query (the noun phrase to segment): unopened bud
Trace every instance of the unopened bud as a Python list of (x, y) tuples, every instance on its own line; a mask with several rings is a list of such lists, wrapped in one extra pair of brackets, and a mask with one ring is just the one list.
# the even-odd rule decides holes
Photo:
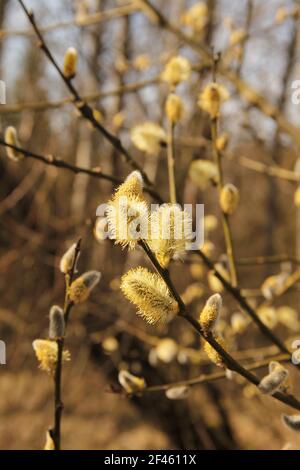
[(191, 389), (187, 386), (183, 385), (184, 386), (175, 386), (166, 390), (165, 394), (168, 399), (173, 400), (179, 400), (187, 398), (189, 394), (190, 390)]
[(220, 204), (221, 208), (225, 214), (232, 215), (235, 211), (237, 207), (239, 200), (239, 192), (237, 188), (232, 184), (231, 185), (230, 183), (225, 185), (222, 189), (220, 196)]
[(173, 93), (168, 96), (166, 103), (166, 114), (168, 119), (172, 124), (176, 124), (177, 123), (181, 120), (183, 112), (183, 104), (181, 98)]
[(68, 79), (72, 79), (76, 74), (77, 68), (77, 63), (78, 57), (77, 50), (73, 47), (71, 47), (67, 49), (67, 50), (64, 57), (64, 74)]
[(72, 268), (74, 263), (74, 259), (76, 254), (76, 243), (74, 243), (65, 253), (62, 257), (60, 261), (60, 271), (65, 274), (68, 274)]
[[(5, 142), (10, 145), (12, 145), (16, 147), (20, 147), (19, 143), (16, 129), (12, 126), (10, 126), (6, 128), (5, 135)], [(14, 161), (18, 161), (24, 158), (24, 155), (21, 154), (14, 149), (9, 147), (6, 147), (6, 151), (7, 155), (10, 159)]]
[(264, 394), (272, 395), (279, 389), (281, 385), (287, 378), (289, 373), (287, 369), (286, 369), (282, 368), (276, 368), (269, 374), (263, 378), (260, 382), (258, 386), (259, 390)]
[(52, 339), (61, 338), (64, 336), (65, 326), (64, 313), (62, 309), (58, 306), (57, 307), (56, 305), (51, 307), (50, 311), (49, 320), (49, 339)]

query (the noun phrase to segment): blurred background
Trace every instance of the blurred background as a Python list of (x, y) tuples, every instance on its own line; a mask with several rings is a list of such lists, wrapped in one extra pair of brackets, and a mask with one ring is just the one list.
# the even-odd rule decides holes
[[(7, 345), (7, 365), (0, 365), (0, 449), (43, 449), (46, 430), (53, 420), (53, 387), (51, 378), (39, 370), (32, 346), (34, 338), (47, 338), (49, 308), (54, 304), (62, 304), (64, 296), (64, 279), (58, 268), (61, 256), (71, 244), (82, 238), (82, 251), (78, 267), (81, 272), (95, 269), (102, 272), (102, 280), (88, 301), (73, 310), (67, 340), (72, 360), (63, 367), (63, 449), (266, 449), (299, 448), (300, 438), (282, 425), (279, 414), (289, 410), (271, 398), (258, 395), (255, 389), (237, 377), (192, 386), (187, 400), (169, 400), (162, 391), (130, 399), (111, 392), (110, 387), (118, 388), (118, 371), (123, 368), (143, 377), (150, 386), (183, 380), (219, 370), (203, 355), (198, 337), (179, 320), (160, 328), (145, 325), (119, 291), (119, 278), (131, 266), (150, 266), (141, 250), (128, 251), (96, 239), (93, 232), (97, 206), (110, 198), (114, 185), (107, 181), (45, 165), (29, 158), (19, 163), (7, 159), (5, 149), (0, 147), (0, 337)], [(299, 1), (207, 0), (207, 16), (201, 31), (192, 31), (184, 15), (196, 2), (192, 0), (152, 0), (153, 4), (171, 21), (206, 47), (222, 53), (222, 61), (231, 72), (244, 80), (275, 107), (278, 119), (250, 97), (242, 96), (234, 82), (218, 77), (231, 93), (223, 108), (220, 131), (229, 134), (223, 160), (225, 181), (236, 185), (240, 192), (240, 207), (231, 219), (240, 285), (252, 306), (264, 305), (261, 315), (278, 336), (289, 344), (300, 335), (299, 312), (299, 284), (295, 282), (279, 296), (266, 294), (266, 280), (272, 276), (275, 283), (297, 271), (300, 258), (300, 231), (299, 199), (295, 198), (300, 167), (296, 135), (300, 128), (299, 105), (292, 103), (292, 81), (300, 79), (299, 56)], [(194, 70), (190, 79), (176, 89), (186, 105), (184, 119), (176, 128), (175, 140), (177, 189), (180, 202), (204, 203), (206, 216), (205, 247), (211, 259), (226, 269), (225, 249), (216, 189), (209, 179), (198, 185), (190, 170), (191, 161), (211, 158), (209, 118), (197, 105), (198, 94), (211, 78), (211, 72), (199, 55), (175, 35), (162, 28), (140, 1), (118, 0), (25, 0), (26, 7), (32, 8), (49, 47), (58, 63), (62, 66), (66, 49), (71, 46), (78, 50), (78, 69), (74, 85), (101, 117), (103, 125), (116, 135), (148, 174), (164, 199), (168, 198), (167, 160), (165, 145), (156, 155), (148, 155), (135, 148), (130, 138), (130, 129), (149, 120), (166, 128), (164, 105), (168, 92), (168, 85), (159, 79), (168, 59), (179, 54), (189, 59)], [(22, 146), (42, 155), (54, 155), (72, 164), (89, 168), (98, 167), (122, 181), (132, 170), (116, 150), (80, 116), (70, 100), (68, 90), (43, 53), (17, 0), (0, 0), (0, 79), (6, 82), (6, 105), (0, 105), (1, 137), (9, 124), (16, 127)], [(238, 305), (226, 292), (222, 292), (224, 304), (222, 328), (232, 354), (246, 361), (259, 360), (277, 352), (252, 323), (243, 322)], [(189, 254), (184, 261), (172, 263), (170, 270), (177, 287), (196, 318), (210, 293), (222, 290), (197, 256)], [(299, 388), (299, 377), (291, 370), (295, 396)], [(292, 131), (281, 125), (281, 118), (288, 122)], [(288, 170), (284, 178), (280, 168)]]

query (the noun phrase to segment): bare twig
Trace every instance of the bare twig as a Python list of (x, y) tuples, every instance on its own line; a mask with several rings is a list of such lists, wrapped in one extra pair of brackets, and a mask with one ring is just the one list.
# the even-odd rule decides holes
[[(198, 321), (195, 320), (188, 312), (185, 305), (177, 291), (170, 277), (168, 270), (162, 268), (155, 256), (145, 241), (141, 240), (139, 243), (152, 263), (157, 272), (165, 283), (174, 299), (177, 301), (179, 307), (179, 311), (178, 315), (190, 324), (197, 333), (209, 343), (222, 358), (227, 368), (236, 372), (257, 387), (260, 382), (259, 378), (250, 371), (246, 369), (239, 363), (226, 351), (222, 347), (216, 340), (211, 332), (207, 333), (203, 331)], [(275, 392), (272, 397), (300, 411), (300, 403), (294, 396), (281, 393), (282, 392)], [(285, 350), (286, 354), (290, 354), (288, 350)]]
[(43, 51), (56, 70), (63, 81), (69, 90), (73, 97), (73, 101), (80, 114), (92, 124), (94, 128), (100, 132), (111, 144), (125, 159), (128, 164), (135, 170), (140, 171), (146, 184), (156, 192), (151, 181), (149, 179), (147, 175), (125, 148), (118, 137), (110, 133), (95, 117), (92, 108), (87, 103), (83, 101), (77, 90), (73, 84), (71, 79), (66, 77), (53, 56), (45, 42), (45, 41), (35, 20), (34, 15), (31, 11), (29, 11), (22, 0), (18, 0), (33, 28), (39, 40), (39, 46)]

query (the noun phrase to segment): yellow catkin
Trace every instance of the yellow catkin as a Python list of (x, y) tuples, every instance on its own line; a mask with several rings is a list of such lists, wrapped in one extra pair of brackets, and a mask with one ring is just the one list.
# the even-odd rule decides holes
[(181, 56), (177, 56), (171, 58), (166, 64), (161, 76), (162, 80), (168, 82), (171, 87), (177, 86), (180, 82), (188, 80), (190, 76), (191, 72), (191, 66), (189, 61), (185, 57)]
[(123, 247), (127, 246), (132, 250), (136, 245), (142, 236), (145, 238), (147, 237), (149, 212), (147, 203), (142, 193), (143, 187), (143, 181), (140, 172), (134, 170), (128, 177), (123, 184), (118, 187), (112, 198), (108, 203), (106, 213), (106, 217), (111, 238), (115, 240), (115, 244), (119, 244)]
[(64, 66), (63, 71), (65, 76), (69, 79), (73, 78), (76, 74), (77, 68), (78, 55), (77, 50), (73, 47), (71, 47), (67, 49), (67, 50), (64, 57)]
[[(209, 342), (205, 341), (204, 340), (204, 344), (203, 348), (209, 359), (218, 366), (220, 367), (224, 367), (224, 363), (222, 358), (218, 352), (211, 346)], [(224, 339), (220, 336), (215, 336), (215, 339), (220, 346), (225, 350), (226, 345)]]
[(142, 390), (146, 387), (146, 383), (144, 378), (140, 377), (138, 377), (125, 370), (121, 370), (118, 375), (118, 378), (119, 382), (124, 389), (127, 393), (135, 393)]
[(229, 99), (229, 93), (227, 89), (222, 85), (215, 83), (209, 83), (199, 95), (198, 104), (201, 109), (205, 111), (210, 115), (212, 119), (219, 117), (222, 104)]
[[(12, 126), (10, 126), (6, 128), (5, 133), (5, 142), (16, 147), (20, 147), (20, 145), (16, 129)], [(6, 151), (8, 158), (9, 158), (14, 161), (18, 161), (24, 158), (24, 155), (23, 155), (12, 148), (6, 147)]]
[(182, 14), (181, 21), (185, 27), (186, 26), (192, 29), (194, 33), (201, 33), (207, 24), (209, 16), (207, 4), (203, 2), (198, 2)]
[(149, 56), (145, 54), (142, 54), (135, 57), (133, 64), (135, 69), (136, 69), (139, 71), (144, 71), (148, 69), (150, 65), (151, 62)]
[(161, 146), (165, 143), (167, 138), (165, 132), (163, 128), (157, 124), (153, 122), (146, 122), (132, 128), (130, 133), (131, 139), (133, 143), (138, 149), (151, 155), (159, 153)]
[[(53, 374), (56, 366), (57, 358), (58, 346), (56, 341), (45, 340), (41, 339), (35, 339), (32, 344), (37, 358), (40, 364), (39, 366), (41, 370), (45, 371), (48, 373)], [(70, 360), (70, 353), (67, 351), (63, 351), (63, 360), (66, 361)]]
[(77, 304), (85, 301), (88, 299), (91, 292), (100, 280), (102, 274), (97, 271), (90, 271), (85, 273), (78, 278), (74, 281), (72, 283), (70, 287), (68, 292), (70, 300), (75, 304)]
[(166, 285), (157, 273), (151, 273), (147, 268), (138, 267), (127, 272), (121, 279), (121, 289), (126, 298), (138, 308), (137, 313), (145, 319), (149, 324), (165, 323), (174, 317), (178, 311), (178, 304), (172, 297)]
[(173, 93), (171, 93), (168, 97), (166, 102), (166, 106), (165, 108), (167, 117), (169, 121), (173, 124), (177, 124), (182, 118), (183, 113), (184, 109), (183, 103), (180, 97)]
[(213, 162), (206, 160), (195, 160), (190, 166), (189, 171), (189, 175), (194, 184), (201, 190), (205, 190), (210, 184), (216, 184), (218, 180), (218, 173), (217, 166)]
[(207, 301), (202, 311), (201, 310), (199, 321), (204, 333), (207, 333), (212, 331), (220, 315), (221, 310), (222, 306), (222, 299), (221, 295), (217, 293), (211, 296)]
[(221, 191), (220, 198), (220, 205), (223, 212), (228, 215), (232, 215), (235, 212), (239, 202), (239, 192), (237, 188), (232, 184), (229, 183), (224, 186)]
[(156, 354), (158, 359), (164, 363), (169, 363), (173, 361), (177, 356), (178, 350), (178, 346), (176, 342), (171, 338), (164, 338), (160, 340), (159, 341), (156, 347)]
[(118, 350), (119, 346), (119, 342), (118, 341), (115, 337), (111, 336), (108, 336), (103, 340), (101, 344), (103, 349), (106, 353), (112, 353)]
[(192, 240), (192, 220), (190, 215), (187, 211), (183, 210), (177, 204), (163, 204), (159, 209), (153, 212), (150, 217), (150, 230), (148, 241), (149, 246), (155, 254), (162, 267), (167, 268), (172, 257), (181, 257), (184, 253), (188, 243)]

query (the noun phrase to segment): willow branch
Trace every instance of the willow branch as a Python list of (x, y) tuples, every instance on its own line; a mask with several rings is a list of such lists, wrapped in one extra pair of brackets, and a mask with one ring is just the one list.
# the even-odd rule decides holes
[[(54, 442), (55, 450), (60, 450), (61, 446), (61, 421), (63, 406), (61, 395), (62, 366), (64, 344), (65, 340), (65, 337), (56, 339), (58, 348), (56, 366), (54, 376), (54, 384), (55, 388), (54, 399), (54, 428), (50, 431)], [(73, 304), (69, 298), (69, 287), (72, 282), (74, 276), (76, 265), (80, 252), (81, 239), (77, 243), (75, 251), (74, 258), (70, 272), (66, 274), (65, 279), (66, 284), (65, 295), (64, 309), (65, 329), (64, 335), (66, 335), (66, 328), (68, 323), (69, 317)]]
[[(201, 374), (198, 376), (190, 379), (158, 385), (149, 386), (137, 392), (125, 393), (125, 395), (130, 396), (138, 395), (139, 396), (149, 393), (159, 392), (166, 391), (171, 388), (183, 386), (194, 386), (226, 378), (226, 372), (218, 372), (210, 374)], [(252, 371), (268, 366), (269, 362), (272, 361), (288, 362), (290, 357), (286, 354), (278, 354), (263, 359), (255, 362), (250, 365), (245, 366), (246, 371)]]
[[(27, 158), (31, 158), (38, 161), (43, 163), (43, 164), (60, 168), (67, 170), (75, 174), (85, 174), (92, 177), (99, 179), (103, 179), (111, 182), (115, 185), (119, 185), (123, 181), (109, 174), (104, 173), (100, 168), (96, 168), (90, 169), (74, 165), (52, 155), (47, 155), (47, 156), (36, 153), (23, 148), (19, 147), (6, 143), (4, 139), (0, 137), (0, 145), (11, 148), (15, 150), (23, 155)], [(162, 201), (155, 191), (148, 187), (145, 187), (144, 190), (146, 192), (159, 202)]]
[[(267, 116), (270, 117), (276, 121), (280, 129), (290, 135), (297, 146), (300, 146), (300, 135), (299, 128), (295, 126), (287, 120), (277, 107), (273, 105), (246, 82), (238, 76), (235, 72), (220, 64), (218, 71), (222, 76), (228, 79), (232, 83), (243, 98), (245, 99)], [(213, 66), (211, 55), (211, 51), (193, 38), (185, 33), (179, 28), (171, 22), (148, 0), (140, 0), (155, 19), (158, 25), (173, 34), (182, 42), (188, 45), (200, 55), (205, 61), (209, 61)]]
[[(130, 4), (106, 10), (92, 14), (83, 16), (79, 16), (74, 19), (70, 20), (63, 21), (51, 24), (40, 28), (41, 33), (46, 33), (54, 31), (58, 29), (66, 28), (75, 26), (80, 27), (85, 27), (94, 25), (109, 20), (126, 16), (139, 11), (138, 5)], [(21, 36), (30, 37), (35, 34), (30, 30), (11, 29), (9, 30), (0, 30), (0, 40), (12, 36)]]
[[(224, 234), (225, 241), (230, 273), (231, 283), (235, 288), (237, 285), (237, 275), (235, 263), (235, 259), (233, 242), (230, 224), (229, 220), (229, 216), (221, 208), (223, 230)], [(220, 153), (217, 147), (217, 119), (211, 119), (211, 132), (213, 153), (214, 159), (217, 167), (218, 175), (218, 185), (219, 199), (224, 185), (223, 176), (223, 172)]]
[[(59, 108), (74, 102), (74, 97), (67, 97), (60, 100), (52, 101), (36, 101), (0, 106), (0, 114), (15, 114), (27, 110), (38, 111), (42, 111)], [(122, 85), (111, 90), (91, 93), (82, 96), (81, 99), (86, 102), (92, 102), (101, 99), (113, 96), (117, 96), (126, 93), (132, 93), (144, 88), (158, 84), (160, 82), (160, 78), (158, 76), (151, 79), (148, 79), (141, 81)]]
[(84, 101), (82, 99), (80, 95), (70, 79), (66, 77), (53, 56), (45, 42), (45, 41), (35, 20), (33, 13), (27, 9), (23, 1), (24, 0), (18, 0), (34, 30), (39, 41), (39, 46), (45, 54), (45, 55), (52, 64), (67, 87), (72, 95), (74, 104), (79, 111), (81, 115), (91, 123), (95, 129), (102, 134), (120, 154), (124, 157), (126, 162), (135, 170), (140, 171), (146, 184), (156, 193), (153, 184), (149, 179), (147, 175), (125, 148), (118, 137), (110, 133), (94, 116), (93, 109)]
[[(175, 287), (170, 277), (168, 270), (162, 268), (152, 251), (144, 240), (140, 240), (139, 244), (143, 249), (159, 275), (165, 283), (174, 299), (177, 301), (179, 308), (178, 316), (179, 316), (189, 323), (198, 334), (213, 347), (222, 358), (223, 361), (227, 368), (237, 373), (254, 385), (258, 386), (261, 380), (249, 370), (246, 369), (239, 363), (226, 351), (222, 347), (216, 340), (212, 334), (213, 333), (205, 333), (198, 321), (195, 320), (188, 312), (185, 305)], [(278, 400), (300, 411), (300, 403), (294, 396), (285, 394), (280, 392), (276, 392), (272, 396)], [(286, 353), (290, 355), (289, 351), (285, 351)]]

